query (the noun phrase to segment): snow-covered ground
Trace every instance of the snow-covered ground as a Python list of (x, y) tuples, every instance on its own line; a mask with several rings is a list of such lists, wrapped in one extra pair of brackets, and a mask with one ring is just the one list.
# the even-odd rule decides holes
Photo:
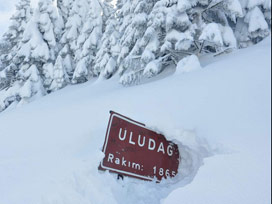
[[(98, 81), (69, 87), (17, 109), (10, 109), (0, 114), (0, 204), (110, 204), (145, 203), (180, 204), (267, 204), (271, 203), (271, 92), (271, 41), (269, 37), (259, 45), (211, 60), (206, 58), (202, 63), (203, 68), (189, 73), (177, 72), (163, 79), (140, 85), (125, 88), (118, 84), (116, 78), (106, 81)], [(180, 173), (175, 179), (158, 184), (126, 178), (122, 181), (117, 181), (115, 175), (99, 172), (97, 168), (103, 156), (101, 150), (104, 140), (110, 109), (147, 124), (149, 127), (162, 131), (168, 139), (174, 140), (179, 144), (182, 157)]]

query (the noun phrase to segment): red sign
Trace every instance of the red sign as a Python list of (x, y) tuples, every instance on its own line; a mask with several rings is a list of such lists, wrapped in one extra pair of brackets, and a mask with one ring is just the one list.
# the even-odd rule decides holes
[(122, 175), (129, 176), (145, 180), (155, 180), (159, 181), (163, 178), (175, 177), (178, 172), (178, 169), (180, 157), (178, 146), (175, 144), (166, 140), (164, 136), (146, 128), (144, 124), (140, 123), (112, 111), (111, 114), (107, 130), (103, 151), (105, 156), (99, 168), (101, 170), (108, 170)]

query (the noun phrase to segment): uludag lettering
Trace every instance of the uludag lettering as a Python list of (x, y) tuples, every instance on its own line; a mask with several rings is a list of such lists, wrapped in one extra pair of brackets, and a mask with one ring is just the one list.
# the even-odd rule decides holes
[[(146, 137), (141, 135), (138, 135), (138, 138), (134, 137), (132, 130), (129, 134), (129, 139), (128, 137), (129, 144), (134, 145), (138, 145), (138, 146), (143, 148), (143, 147), (147, 146), (148, 150), (153, 151), (161, 152), (164, 154), (168, 153), (168, 156), (172, 156), (173, 154), (173, 147), (170, 143), (166, 148), (163, 142), (160, 142), (160, 144), (157, 144), (155, 140), (151, 138), (148, 139), (148, 141), (146, 141)], [(119, 137), (120, 141), (124, 141), (126, 140), (128, 131), (125, 128), (124, 132), (122, 128), (120, 128), (119, 133)], [(123, 131), (123, 135), (122, 133)]]

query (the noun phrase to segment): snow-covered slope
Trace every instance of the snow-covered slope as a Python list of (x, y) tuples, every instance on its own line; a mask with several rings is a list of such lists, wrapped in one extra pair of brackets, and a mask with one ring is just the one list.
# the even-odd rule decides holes
[[(184, 74), (178, 72), (163, 79), (141, 85), (125, 88), (117, 84), (115, 79), (100, 81), (69, 87), (15, 110), (8, 110), (0, 114), (0, 204), (58, 204), (143, 203), (224, 204), (258, 203), (267, 204), (271, 202), (270, 194), (271, 150), (271, 41), (267, 39), (259, 45), (224, 56), (213, 62), (205, 61), (205, 68)], [(179, 143), (182, 157), (179, 176), (170, 181), (165, 181), (160, 184), (145, 182), (127, 178), (123, 181), (117, 181), (116, 176), (108, 173), (98, 172), (97, 168), (103, 156), (101, 150), (109, 116), (109, 110), (114, 110), (146, 124), (150, 127), (162, 131), (167, 137)]]

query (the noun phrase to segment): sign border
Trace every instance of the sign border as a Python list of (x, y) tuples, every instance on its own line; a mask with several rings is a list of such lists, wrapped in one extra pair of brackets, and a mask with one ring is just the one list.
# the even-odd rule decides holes
[[(110, 110), (111, 116), (108, 127), (106, 135), (106, 139), (105, 140), (103, 149), (103, 153), (106, 154), (106, 151), (108, 143), (109, 136), (110, 130), (110, 128), (112, 124), (113, 118), (116, 117), (124, 120), (128, 122), (141, 127), (147, 130), (152, 131), (154, 132), (155, 131), (148, 128), (143, 124), (126, 117), (119, 114), (115, 112), (111, 111)], [(152, 181), (157, 180), (159, 180), (155, 178), (157, 177), (152, 178), (150, 177), (144, 176), (129, 172), (116, 169), (111, 168), (103, 165), (104, 159), (103, 159), (101, 163), (101, 167), (105, 170), (108, 170), (114, 172), (123, 174), (132, 176), (133, 177), (140, 178), (146, 180)]]

